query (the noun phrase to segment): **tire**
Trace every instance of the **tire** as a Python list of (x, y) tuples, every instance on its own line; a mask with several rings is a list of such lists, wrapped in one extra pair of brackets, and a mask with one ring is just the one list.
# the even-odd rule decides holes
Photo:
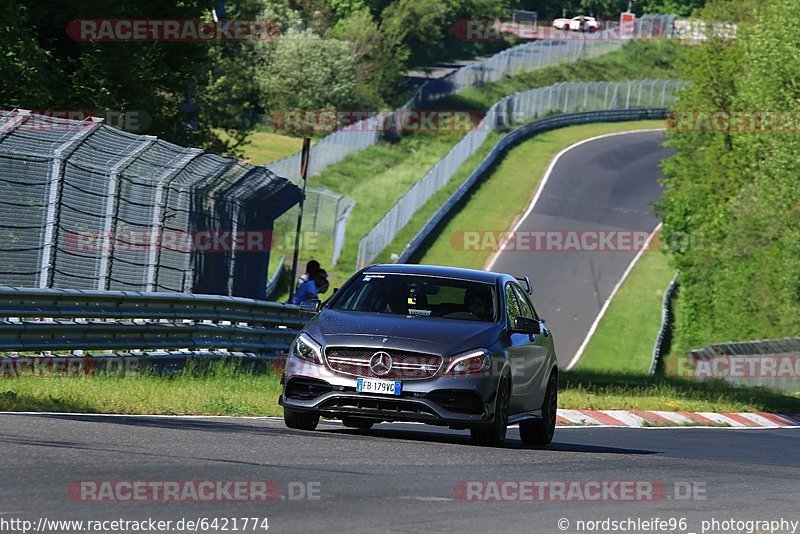
[(508, 423), (508, 414), (510, 394), (510, 378), (505, 374), (501, 379), (496, 396), (494, 417), (491, 423), (470, 429), (471, 440), (474, 445), (494, 447), (499, 447), (503, 446), (506, 435)]
[(551, 373), (548, 384), (542, 408), (542, 419), (538, 420), (525, 420), (521, 422), (519, 427), (521, 440), (526, 444), (531, 445), (538, 445), (542, 446), (547, 445), (552, 441), (554, 434), (557, 415), (557, 399), (558, 395), (557, 378), (555, 373)]
[(300, 412), (284, 408), (284, 422), (287, 427), (292, 429), (305, 430), (311, 431), (315, 430), (321, 417), (317, 414)]
[(361, 430), (368, 430), (372, 428), (374, 421), (357, 417), (343, 417), (342, 422), (345, 427), (358, 429)]

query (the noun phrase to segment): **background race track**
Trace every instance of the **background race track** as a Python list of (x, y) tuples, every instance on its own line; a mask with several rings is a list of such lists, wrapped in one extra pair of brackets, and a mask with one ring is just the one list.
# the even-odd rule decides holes
[[(651, 232), (659, 224), (651, 205), (661, 194), (659, 161), (673, 153), (662, 145), (665, 139), (661, 132), (652, 131), (611, 135), (581, 143), (564, 152), (553, 166), (533, 208), (519, 223), (515, 232), (616, 231)], [(534, 304), (554, 334), (560, 366), (565, 367), (581, 345), (596, 317), (636, 254), (636, 250), (606, 251), (513, 250), (499, 254), (492, 266), (492, 270), (531, 277), (534, 288)]]

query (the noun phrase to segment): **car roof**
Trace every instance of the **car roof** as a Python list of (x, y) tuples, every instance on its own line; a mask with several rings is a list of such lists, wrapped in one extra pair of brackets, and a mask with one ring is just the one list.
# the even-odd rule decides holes
[(412, 274), (424, 276), (430, 276), (443, 277), (457, 279), (472, 280), (487, 283), (494, 283), (499, 280), (504, 280), (512, 278), (508, 275), (489, 271), (443, 266), (412, 264), (377, 264), (369, 267), (363, 272), (367, 273), (390, 274)]

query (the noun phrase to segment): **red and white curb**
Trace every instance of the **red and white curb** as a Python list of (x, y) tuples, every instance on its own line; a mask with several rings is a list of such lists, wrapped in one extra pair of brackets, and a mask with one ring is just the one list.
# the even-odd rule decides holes
[[(800, 428), (800, 414), (774, 414), (761, 412), (747, 413), (677, 412), (663, 411), (587, 410), (558, 409), (557, 426), (576, 428), (603, 427), (653, 428), (668, 427), (765, 428)], [(283, 422), (283, 417), (265, 416), (181, 415), (143, 414), (117, 414), (54, 412), (20, 412), (0, 411), (0, 415), (35, 416), (57, 415), (63, 417), (68, 416), (78, 418), (86, 417), (101, 418), (132, 418), (141, 417), (167, 419), (186, 419), (235, 420), (240, 419)], [(341, 424), (337, 420), (325, 420), (324, 424)], [(401, 422), (396, 424), (423, 425), (424, 423)]]
[(775, 414), (759, 412), (751, 413), (676, 412), (661, 411), (619, 410), (582, 410), (558, 409), (557, 425), (566, 426), (590, 426), (639, 428), (650, 427), (701, 426), (716, 426), (742, 428), (767, 428), (800, 427), (800, 414)]

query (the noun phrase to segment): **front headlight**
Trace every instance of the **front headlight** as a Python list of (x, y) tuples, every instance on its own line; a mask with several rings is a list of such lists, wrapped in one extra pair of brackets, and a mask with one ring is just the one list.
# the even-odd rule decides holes
[(290, 356), (295, 356), (303, 360), (313, 363), (322, 364), (321, 347), (315, 340), (303, 332), (296, 338), (291, 347)]
[(451, 356), (448, 365), (444, 374), (465, 375), (481, 373), (489, 369), (491, 365), (491, 353), (485, 349), (475, 349), (453, 356)]

